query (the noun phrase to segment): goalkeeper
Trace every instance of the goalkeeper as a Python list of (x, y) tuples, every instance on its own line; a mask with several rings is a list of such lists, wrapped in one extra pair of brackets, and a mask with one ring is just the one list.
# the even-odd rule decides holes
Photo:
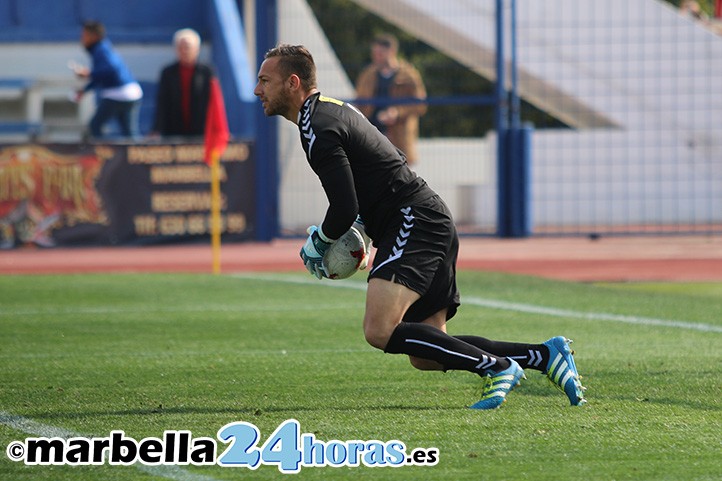
[(324, 276), (322, 257), (331, 244), (348, 230), (360, 215), (366, 233), (377, 249), (369, 274), (363, 329), (367, 343), (387, 353), (408, 355), (413, 366), (421, 370), (465, 370), (485, 378), (481, 398), (470, 407), (477, 409), (498, 408), (524, 375), (524, 368), (542, 371), (565, 393), (572, 405), (584, 404), (583, 391), (567, 339), (559, 335), (539, 344), (500, 342), (473, 335), (455, 336), (447, 334), (446, 324), (455, 314), (461, 302), (455, 279), (459, 242), (453, 219), (447, 205), (424, 181), (408, 168), (404, 155), (352, 105), (322, 96), (316, 86), (316, 68), (311, 54), (305, 47), (281, 44), (267, 52), (260, 68), (254, 94), (260, 99), (266, 116), (279, 115), (298, 125), (301, 142), (310, 166), (319, 178), (330, 205), (321, 224), (311, 227), (300, 257), (310, 272), (320, 278)]

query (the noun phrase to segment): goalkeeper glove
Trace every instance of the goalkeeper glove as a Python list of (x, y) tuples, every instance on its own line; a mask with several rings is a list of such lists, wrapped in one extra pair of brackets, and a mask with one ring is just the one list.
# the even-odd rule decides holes
[(324, 236), (320, 228), (314, 225), (306, 229), (309, 236), (306, 241), (300, 252), (300, 256), (308, 271), (319, 279), (323, 277), (329, 277), (322, 263), (324, 255), (328, 249), (334, 242)]
[(360, 215), (358, 215), (352, 226), (357, 229), (362, 236), (364, 241), (365, 253), (364, 259), (359, 267), (362, 270), (366, 269), (369, 261), (372, 241), (366, 233), (365, 230), (365, 226), (362, 219)]

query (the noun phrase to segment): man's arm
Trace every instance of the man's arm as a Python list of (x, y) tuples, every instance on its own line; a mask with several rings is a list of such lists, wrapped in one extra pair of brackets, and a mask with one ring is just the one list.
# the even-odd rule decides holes
[(321, 226), (323, 233), (330, 239), (337, 239), (347, 232), (357, 217), (359, 207), (350, 166), (347, 162), (342, 165), (319, 176), (330, 205)]
[[(420, 74), (413, 66), (406, 64), (401, 77), (401, 84), (396, 91), (396, 95), (400, 97), (411, 97), (419, 99), (426, 99), (427, 95), (426, 89)], [(421, 103), (419, 104), (412, 104), (396, 105), (399, 120), (411, 116), (419, 117), (424, 115), (428, 109), (426, 104)]]

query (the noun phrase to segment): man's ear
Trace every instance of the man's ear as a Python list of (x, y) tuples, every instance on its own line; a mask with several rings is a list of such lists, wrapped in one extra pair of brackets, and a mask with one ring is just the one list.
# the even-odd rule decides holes
[(290, 88), (293, 90), (295, 90), (299, 89), (301, 85), (301, 81), (297, 74), (291, 74), (288, 80)]

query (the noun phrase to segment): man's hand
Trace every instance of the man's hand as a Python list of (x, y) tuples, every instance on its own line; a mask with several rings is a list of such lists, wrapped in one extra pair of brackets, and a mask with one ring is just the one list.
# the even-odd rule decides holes
[(391, 126), (397, 123), (399, 119), (399, 113), (396, 107), (392, 106), (388, 108), (379, 112), (377, 116), (380, 122), (387, 126)]
[(314, 225), (306, 229), (309, 236), (306, 241), (300, 252), (300, 256), (308, 271), (319, 279), (323, 277), (329, 277), (322, 264), (323, 257), (326, 252), (333, 242), (325, 237), (318, 227)]
[(365, 230), (365, 226), (359, 214), (356, 219), (352, 225), (352, 227), (356, 228), (362, 236), (364, 241), (365, 253), (364, 259), (359, 267), (362, 271), (367, 268), (370, 257), (370, 254), (372, 241), (366, 233)]
[(69, 60), (67, 65), (69, 69), (73, 71), (73, 72), (77, 77), (82, 79), (86, 79), (90, 76), (90, 72), (91, 72), (89, 68), (81, 65), (72, 60)]

